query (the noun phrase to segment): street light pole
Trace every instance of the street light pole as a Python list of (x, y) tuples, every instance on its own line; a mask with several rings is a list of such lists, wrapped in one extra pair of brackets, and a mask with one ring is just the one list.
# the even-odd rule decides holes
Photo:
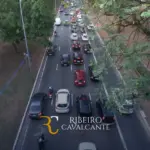
[(22, 0), (19, 0), (20, 10), (20, 12), (22, 24), (23, 31), (25, 40), (26, 51), (26, 55), (28, 62), (28, 66), (31, 73), (31, 63), (29, 50), (28, 45), (26, 33), (24, 21), (23, 15), (22, 6), (21, 4)]
[(56, 0), (55, 1), (55, 11), (57, 11), (56, 8)]

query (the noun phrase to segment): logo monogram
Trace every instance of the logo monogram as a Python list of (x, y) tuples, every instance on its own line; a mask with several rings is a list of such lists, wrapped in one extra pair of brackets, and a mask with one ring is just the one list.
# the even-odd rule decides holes
[(46, 116), (41, 116), (41, 118), (46, 118), (47, 119), (47, 123), (43, 124), (45, 127), (46, 125), (50, 134), (55, 135), (59, 132), (59, 129), (58, 129), (54, 132), (53, 133), (51, 125), (52, 119), (53, 118), (54, 118), (58, 121), (59, 120), (58, 116), (50, 116), (52, 117)]

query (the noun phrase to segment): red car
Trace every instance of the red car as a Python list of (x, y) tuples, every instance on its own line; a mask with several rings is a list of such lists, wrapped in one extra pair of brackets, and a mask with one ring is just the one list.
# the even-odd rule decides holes
[(76, 23), (76, 19), (77, 18), (73, 17), (72, 16), (71, 23)]
[(86, 83), (85, 78), (85, 71), (83, 70), (76, 70), (75, 73), (75, 79), (74, 84), (77, 86), (85, 86)]
[(81, 46), (79, 41), (73, 41), (72, 45), (72, 49), (79, 49), (80, 51)]

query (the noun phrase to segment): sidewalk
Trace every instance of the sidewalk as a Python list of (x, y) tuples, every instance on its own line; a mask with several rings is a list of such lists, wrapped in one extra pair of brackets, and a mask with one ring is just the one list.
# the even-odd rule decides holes
[[(150, 137), (150, 101), (143, 101), (145, 102), (141, 102), (143, 103), (139, 105), (141, 106), (136, 109), (136, 114), (138, 118), (143, 126), (148, 136)], [(93, 25), (101, 27), (103, 26), (105, 21), (101, 23), (97, 24), (97, 20), (96, 19), (93, 15), (92, 12), (89, 17), (90, 21), (94, 24)], [(104, 30), (100, 30), (98, 33), (103, 40), (108, 37), (108, 33)], [(150, 70), (150, 65), (147, 66), (149, 67), (148, 70)]]

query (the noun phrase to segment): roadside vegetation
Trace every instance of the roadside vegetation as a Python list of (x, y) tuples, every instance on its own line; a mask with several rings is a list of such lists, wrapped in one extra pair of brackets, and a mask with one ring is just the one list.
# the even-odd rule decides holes
[[(96, 30), (99, 32), (104, 31), (108, 34), (104, 38), (104, 43), (103, 48), (112, 59), (114, 65), (116, 65), (118, 69), (121, 73), (125, 81), (124, 86), (120, 90), (120, 95), (122, 95), (122, 99), (124, 99), (130, 91), (134, 91), (134, 93), (138, 94), (138, 100), (148, 100), (150, 97), (150, 73), (148, 69), (150, 63), (149, 59), (150, 41), (149, 43), (150, 33), (150, 3), (146, 0), (88, 0), (83, 0), (84, 4), (86, 7), (85, 12), (90, 15), (93, 12), (96, 25), (103, 24), (100, 26), (96, 26)], [(97, 61), (99, 61), (107, 59), (102, 57), (108, 57), (108, 55), (104, 55)], [(103, 63), (99, 63), (99, 67), (103, 68), (105, 61)], [(103, 23), (102, 17), (105, 18), (109, 20)], [(112, 89), (113, 92), (117, 89)], [(112, 100), (113, 102), (113, 97)]]
[(22, 28), (22, 24), (20, 14), (19, 0), (2, 0), (0, 3), (1, 8), (0, 11), (0, 73), (1, 71), (0, 80), (0, 136), (0, 150), (11, 150), (19, 125), (29, 98), (30, 93), (38, 70), (44, 51), (44, 47), (47, 45), (49, 36), (51, 36), (51, 34), (53, 27), (55, 13), (54, 6), (55, 6), (54, 1), (44, 0), (22, 0), (22, 6), (24, 21), (28, 42), (32, 65), (31, 66), (31, 73), (28, 69), (24, 54), (26, 52), (24, 40), (24, 36)]

